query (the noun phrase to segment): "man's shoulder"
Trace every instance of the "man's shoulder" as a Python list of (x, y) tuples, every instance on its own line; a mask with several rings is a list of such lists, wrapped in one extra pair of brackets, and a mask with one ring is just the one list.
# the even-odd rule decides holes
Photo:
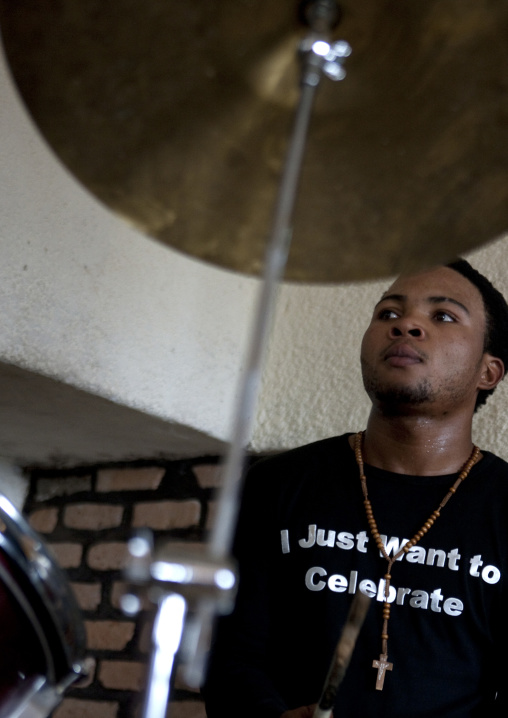
[(338, 436), (330, 437), (266, 457), (261, 458), (254, 463), (249, 470), (247, 484), (252, 487), (257, 486), (256, 490), (293, 491), (306, 485), (318, 483), (324, 485), (330, 481), (335, 481), (338, 475), (349, 467), (354, 468), (354, 454), (349, 445), (348, 441), (349, 433)]
[(508, 463), (506, 460), (487, 450), (482, 450), (482, 460), (478, 464), (478, 471), (503, 480), (508, 480)]
[(297, 447), (275, 454), (265, 456), (254, 462), (251, 469), (251, 473), (265, 473), (278, 472), (283, 468), (311, 466), (315, 469), (317, 464), (321, 465), (332, 463), (336, 466), (338, 460), (349, 454), (353, 457), (348, 441), (350, 432), (342, 435), (330, 437)]
[(497, 510), (504, 514), (508, 509), (508, 462), (490, 451), (481, 449), (482, 458), (473, 468), (470, 474), (470, 480), (464, 483), (468, 488), (468, 494), (478, 502), (478, 506), (486, 507), (490, 505), (495, 506)]
[(248, 511), (253, 511), (262, 506), (265, 514), (267, 510), (267, 497), (270, 497), (269, 503), (273, 510), (282, 505), (287, 506), (298, 497), (312, 495), (318, 492), (321, 496), (330, 485), (336, 484), (337, 478), (349, 465), (353, 470), (355, 463), (354, 454), (348, 443), (349, 434), (327, 438), (285, 451), (258, 459), (250, 467), (243, 490), (243, 503)]

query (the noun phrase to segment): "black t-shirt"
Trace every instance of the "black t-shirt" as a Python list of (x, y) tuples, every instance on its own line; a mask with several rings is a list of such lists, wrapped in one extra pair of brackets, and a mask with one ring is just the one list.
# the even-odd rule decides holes
[[(387, 566), (369, 533), (358, 469), (346, 436), (330, 438), (256, 463), (246, 482), (235, 547), (240, 569), (240, 586), (234, 614), (222, 620), (212, 655), (205, 696), (209, 718), (249, 717), (268, 718), (279, 716), (284, 710), (318, 702), (335, 646), (356, 589), (373, 597), (346, 676), (339, 690), (334, 711), (335, 718), (470, 718), (477, 715), (505, 715), (502, 656), (508, 646), (506, 573), (508, 556), (508, 464), (486, 451), (426, 535), (392, 567), (388, 653), (393, 670), (386, 675), (383, 691), (375, 690), (377, 670), (371, 665), (381, 652), (383, 582)], [(392, 556), (404, 541), (413, 537), (441, 502), (457, 475), (424, 477), (396, 474), (365, 466), (369, 494), (380, 533), (386, 537), (387, 550)]]

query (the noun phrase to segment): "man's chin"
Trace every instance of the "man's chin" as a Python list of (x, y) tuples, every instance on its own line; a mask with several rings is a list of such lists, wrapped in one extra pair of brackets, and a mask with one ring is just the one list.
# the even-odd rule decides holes
[(373, 402), (379, 406), (396, 409), (408, 408), (417, 408), (433, 400), (432, 393), (427, 382), (421, 382), (420, 384), (408, 386), (389, 386), (373, 385), (365, 387), (368, 394)]

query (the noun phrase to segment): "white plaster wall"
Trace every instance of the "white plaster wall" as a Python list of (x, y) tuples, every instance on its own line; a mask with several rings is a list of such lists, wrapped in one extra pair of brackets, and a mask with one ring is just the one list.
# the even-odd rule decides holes
[[(28, 118), (15, 93), (3, 62), (0, 69), (0, 360), (59, 381), (164, 420), (179, 427), (189, 427), (220, 440), (216, 447), (229, 436), (231, 411), (246, 340), (252, 300), (258, 281), (206, 265), (181, 255), (144, 237), (106, 210), (70, 177), (46, 146)], [(168, 433), (169, 449), (178, 454), (178, 442), (173, 446)], [(191, 452), (200, 450), (200, 446), (186, 448)]]
[(19, 468), (0, 458), (0, 493), (4, 494), (14, 505), (21, 512), (24, 502), (28, 492), (28, 481)]
[[(508, 461), (508, 376), (503, 382), (489, 399), (487, 403), (478, 413), (474, 421), (475, 439), (480, 445), (491, 450)], [(468, 256), (471, 262), (482, 272), (487, 275), (498, 289), (508, 298), (508, 239), (501, 239)]]

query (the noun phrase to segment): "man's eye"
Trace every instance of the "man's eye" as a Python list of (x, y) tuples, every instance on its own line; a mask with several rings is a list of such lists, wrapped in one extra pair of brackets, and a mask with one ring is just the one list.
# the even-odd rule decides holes
[(389, 309), (381, 309), (378, 314), (378, 318), (382, 320), (386, 320), (395, 319), (399, 317), (398, 313), (393, 310)]
[(434, 316), (437, 320), (441, 322), (455, 322), (455, 319), (451, 315), (444, 311), (437, 311)]

